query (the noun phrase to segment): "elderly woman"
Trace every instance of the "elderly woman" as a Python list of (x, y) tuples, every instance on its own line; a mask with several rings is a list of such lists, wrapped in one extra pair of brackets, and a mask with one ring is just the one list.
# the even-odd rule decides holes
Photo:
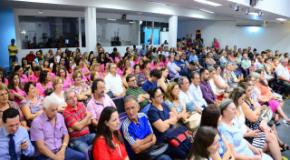
[(43, 112), (42, 107), (42, 105), (43, 97), (40, 97), (37, 90), (35, 86), (32, 82), (27, 82), (24, 87), (24, 91), (25, 91), (27, 95), (25, 99), (21, 103), (21, 111), (22, 111), (24, 116), (26, 120), (31, 122), (32, 120)]
[(76, 94), (79, 101), (86, 101), (91, 94), (90, 88), (89, 87), (86, 83), (82, 81), (82, 75), (80, 71), (76, 71), (73, 73), (73, 77), (74, 83), (71, 87), (71, 88)]
[(241, 129), (242, 128), (237, 127), (237, 125), (233, 121), (236, 116), (236, 112), (237, 112), (235, 104), (229, 99), (224, 99), (220, 105), (221, 113), (222, 115), (221, 122), (218, 127), (219, 132), (227, 139), (230, 145), (230, 146), (234, 148), (234, 155), (236, 159), (259, 160), (262, 158), (262, 160), (271, 160), (272, 158), (264, 153), (263, 154), (262, 150), (253, 146), (249, 143), (243, 138), (243, 133)]

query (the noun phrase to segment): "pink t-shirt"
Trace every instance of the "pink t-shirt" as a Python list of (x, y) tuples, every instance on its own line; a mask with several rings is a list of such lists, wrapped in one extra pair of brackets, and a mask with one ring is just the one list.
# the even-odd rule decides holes
[(28, 81), (29, 83), (29, 81), (28, 77), (24, 74), (23, 73), (20, 77), (20, 81), (22, 85), (26, 84)]
[(64, 79), (63, 84), (63, 89), (65, 90), (71, 87), (72, 83), (72, 82), (71, 78), (67, 77), (68, 78)]
[(92, 113), (92, 118), (99, 120), (101, 113), (105, 107), (113, 107), (117, 108), (116, 107), (112, 99), (106, 94), (104, 95), (106, 96), (102, 98), (102, 102), (99, 102), (97, 101), (93, 98), (90, 99), (87, 105), (87, 107), (88, 111)]
[[(10, 93), (12, 94), (16, 93), (20, 95), (21, 96), (25, 97), (26, 95), (25, 91), (24, 91), (21, 89), (10, 89)], [(19, 105), (22, 100), (17, 97), (15, 97), (14, 101)]]
[(30, 82), (37, 83), (38, 81), (38, 77), (37, 77), (33, 74), (29, 75), (28, 74), (28, 79)]
[(45, 90), (51, 88), (53, 88), (52, 83), (53, 82), (49, 82), (46, 86), (44, 86), (39, 82), (37, 83), (36, 84), (36, 88), (38, 89), (39, 93), (39, 95), (44, 97), (45, 95)]

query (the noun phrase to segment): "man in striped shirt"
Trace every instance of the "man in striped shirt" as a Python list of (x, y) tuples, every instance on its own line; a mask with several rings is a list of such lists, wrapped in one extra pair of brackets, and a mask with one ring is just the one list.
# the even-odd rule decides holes
[(87, 110), (83, 103), (78, 102), (77, 99), (76, 95), (74, 91), (69, 89), (65, 93), (65, 98), (67, 105), (67, 106), (63, 113), (68, 130), (71, 138), (70, 141), (70, 145), (75, 149), (86, 154), (87, 155), (87, 159), (89, 159), (88, 152), (88, 150), (93, 141), (95, 134), (91, 134), (89, 130), (89, 125), (91, 124), (92, 118), (92, 114), (88, 111)]

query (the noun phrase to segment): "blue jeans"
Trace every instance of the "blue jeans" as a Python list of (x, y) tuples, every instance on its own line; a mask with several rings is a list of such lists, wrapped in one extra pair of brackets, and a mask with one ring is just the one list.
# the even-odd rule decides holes
[[(72, 149), (68, 147), (67, 146), (65, 153), (65, 160), (84, 160), (86, 159), (86, 155), (78, 151)], [(51, 159), (43, 155), (39, 155), (41, 156), (37, 156), (36, 159), (37, 160), (47, 160)]]
[(155, 159), (156, 160), (173, 160), (170, 158), (171, 157), (165, 154), (164, 154), (160, 156)]
[(70, 141), (70, 146), (74, 149), (81, 152), (86, 154), (87, 159), (89, 159), (89, 157), (88, 153), (89, 149), (92, 144), (95, 137), (95, 134), (89, 134), (76, 138), (72, 138)]

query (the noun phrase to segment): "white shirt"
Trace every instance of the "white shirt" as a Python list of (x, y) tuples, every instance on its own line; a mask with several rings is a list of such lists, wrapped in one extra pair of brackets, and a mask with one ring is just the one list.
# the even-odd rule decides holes
[(197, 86), (192, 83), (191, 83), (189, 87), (189, 91), (193, 98), (194, 104), (200, 107), (205, 106), (207, 106), (207, 103), (203, 97), (202, 92), (199, 85)]
[(278, 77), (280, 77), (281, 76), (286, 78), (286, 80), (290, 80), (290, 77), (289, 70), (281, 64), (279, 64), (276, 69), (277, 70), (275, 70)]
[(123, 93), (123, 86), (121, 77), (117, 74), (115, 75), (117, 76), (113, 76), (110, 72), (108, 75), (107, 73), (107, 77), (106, 75), (104, 79), (105, 83), (105, 86), (107, 91), (111, 91), (115, 94), (119, 94)]
[(57, 101), (58, 105), (61, 106), (66, 106), (67, 105), (65, 101), (64, 96), (60, 97), (62, 96), (59, 96), (53, 92), (50, 96), (54, 97), (55, 101)]

